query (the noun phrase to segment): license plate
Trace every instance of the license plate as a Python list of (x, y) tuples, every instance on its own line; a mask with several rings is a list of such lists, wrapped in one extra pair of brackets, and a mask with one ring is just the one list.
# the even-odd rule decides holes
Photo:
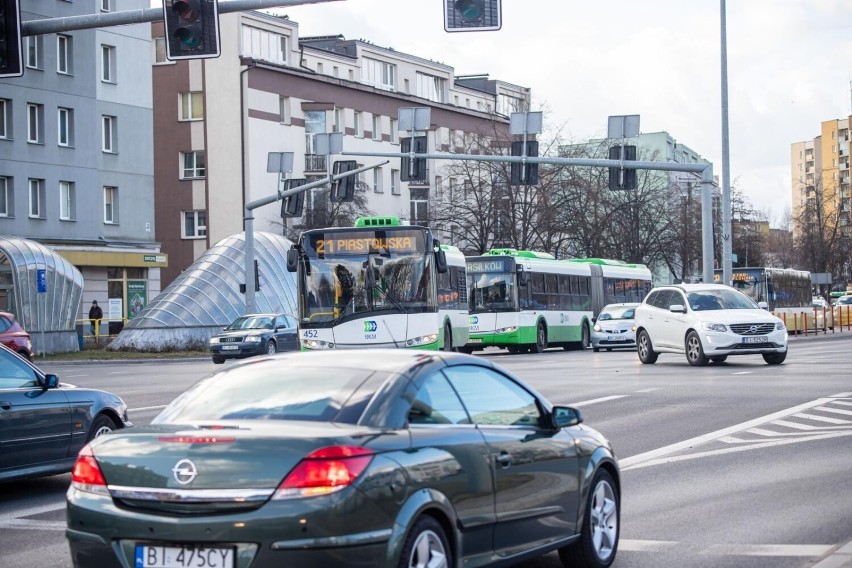
[(480, 338), (470, 338), (469, 341), (469, 343), (482, 343), (482, 339)]
[(200, 547), (187, 545), (176, 546), (137, 545), (135, 551), (135, 559), (134, 568), (235, 568), (235, 552), (233, 547)]
[(742, 338), (742, 343), (745, 344), (758, 343), (762, 343), (767, 342), (768, 337), (764, 336), (751, 336)]
[(224, 345), (220, 348), (223, 350), (239, 350), (239, 346), (237, 345)]
[(622, 335), (614, 335), (616, 336), (612, 336), (611, 339), (613, 341), (622, 341), (624, 340), (624, 336)]

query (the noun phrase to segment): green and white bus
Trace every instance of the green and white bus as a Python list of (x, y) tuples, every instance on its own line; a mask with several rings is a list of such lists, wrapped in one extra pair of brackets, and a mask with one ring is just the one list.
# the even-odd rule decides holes
[(468, 319), (465, 257), (457, 248), (439, 244), (428, 227), (401, 225), (397, 217), (363, 217), (358, 220), (355, 227), (306, 230), (288, 253), (287, 269), (297, 273), (300, 346), (304, 350), (389, 347), (451, 350), (468, 342)]
[(607, 303), (640, 302), (651, 289), (652, 272), (644, 265), (601, 259), (583, 259), (557, 260), (548, 253), (510, 249), (495, 249), (481, 256), (467, 258), (468, 293), (470, 312), (470, 341), (460, 349), (468, 353), (489, 346), (507, 348), (510, 353), (541, 352), (549, 346), (588, 348), (590, 341), (591, 320)]

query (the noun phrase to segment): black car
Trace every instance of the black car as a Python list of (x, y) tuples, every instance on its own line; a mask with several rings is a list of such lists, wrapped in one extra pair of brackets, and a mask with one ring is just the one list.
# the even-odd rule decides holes
[(79, 451), (86, 443), (103, 434), (130, 426), (126, 405), (120, 397), (104, 391), (76, 387), (70, 384), (60, 383), (56, 375), (44, 373), (35, 366), (4, 346), (0, 344), (0, 481), (55, 475), (71, 471)]
[(209, 347), (213, 362), (219, 364), (230, 358), (243, 358), (261, 354), (272, 354), (278, 352), (298, 349), (298, 338), (296, 321), (291, 315), (282, 313), (260, 313), (241, 316), (209, 340)]
[(215, 372), (177, 397), (147, 426), (98, 438), (81, 451), (67, 496), (68, 537), (74, 566), (106, 568), (141, 567), (269, 568), (282, 566), (339, 568), (503, 566), (557, 550), (564, 567), (607, 568), (615, 559), (619, 536), (620, 474), (610, 442), (583, 422), (578, 409), (553, 405), (517, 377), (486, 359), (455, 353), (376, 349), (262, 355)]

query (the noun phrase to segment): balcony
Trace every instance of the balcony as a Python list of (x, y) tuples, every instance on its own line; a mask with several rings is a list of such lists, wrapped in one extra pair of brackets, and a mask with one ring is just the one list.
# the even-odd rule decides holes
[(304, 172), (327, 172), (327, 156), (323, 155), (307, 154), (305, 156), (305, 161)]

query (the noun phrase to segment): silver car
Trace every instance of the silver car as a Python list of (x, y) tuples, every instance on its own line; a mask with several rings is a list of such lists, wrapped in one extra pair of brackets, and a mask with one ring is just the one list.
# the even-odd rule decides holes
[(603, 348), (610, 352), (613, 348), (636, 348), (634, 324), (634, 311), (639, 303), (617, 303), (605, 306), (596, 318), (593, 318), (594, 325), (591, 336), (591, 343), (594, 353)]

